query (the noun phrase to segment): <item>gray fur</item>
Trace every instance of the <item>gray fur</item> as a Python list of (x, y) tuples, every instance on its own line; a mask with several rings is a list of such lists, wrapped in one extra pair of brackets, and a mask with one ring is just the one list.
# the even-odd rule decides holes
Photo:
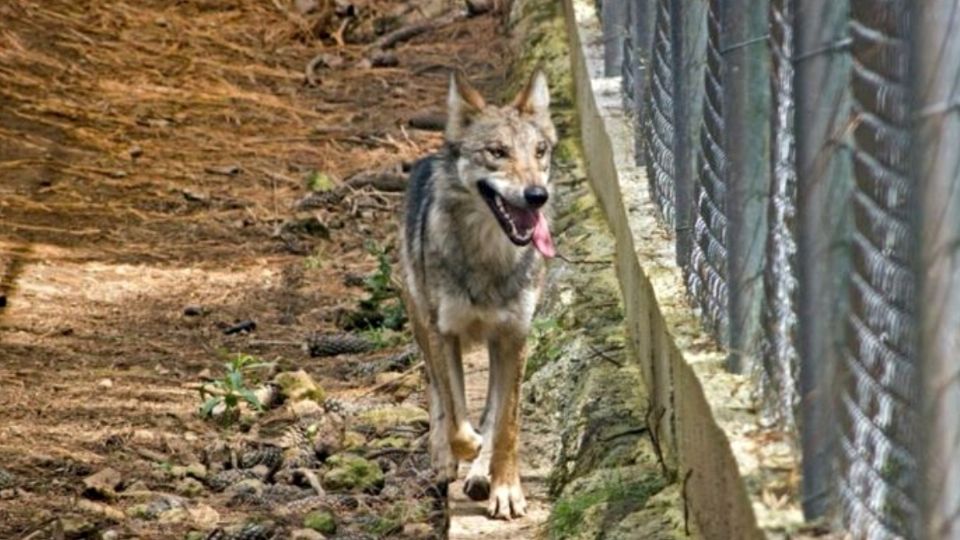
[[(531, 246), (518, 247), (510, 245), (503, 233), (497, 229), (492, 237), (482, 237), (467, 221), (475, 212), (488, 213), (488, 209), (478, 204), (476, 195), (456, 179), (455, 153), (448, 148), (439, 153), (419, 161), (412, 170), (407, 193), (407, 209), (405, 219), (406, 253), (419, 290), (425, 292), (432, 289), (447, 295), (464, 296), (475, 307), (489, 309), (507, 305), (521, 300), (523, 291), (536, 286), (543, 266), (542, 260)], [(504, 244), (506, 250), (516, 250), (516, 257), (502, 257), (489, 253), (490, 244)], [(428, 228), (432, 214), (438, 214), (437, 220), (449, 226), (445, 231), (432, 231)]]

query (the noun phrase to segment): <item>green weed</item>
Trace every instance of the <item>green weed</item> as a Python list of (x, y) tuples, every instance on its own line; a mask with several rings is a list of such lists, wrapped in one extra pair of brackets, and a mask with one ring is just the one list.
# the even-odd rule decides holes
[(257, 411), (261, 411), (263, 407), (256, 395), (247, 385), (244, 375), (252, 370), (271, 365), (260, 361), (253, 356), (238, 353), (234, 359), (224, 364), (225, 370), (223, 377), (210, 383), (202, 384), (199, 391), (202, 404), (199, 409), (199, 413), (202, 418), (210, 418), (217, 407), (222, 404), (225, 408), (226, 416), (230, 417), (238, 408), (241, 402), (245, 402)]

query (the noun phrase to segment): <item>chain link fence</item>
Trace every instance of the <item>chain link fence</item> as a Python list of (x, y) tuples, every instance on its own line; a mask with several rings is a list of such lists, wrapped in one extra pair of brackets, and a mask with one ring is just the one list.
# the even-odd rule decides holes
[(706, 329), (730, 352), (729, 369), (754, 375), (764, 417), (794, 435), (802, 452), (802, 502), (806, 517), (836, 524), (855, 538), (960, 538), (960, 134), (960, 0), (648, 0), (602, 0), (608, 76), (622, 76), (626, 110), (636, 121), (638, 160), (646, 165), (651, 193), (664, 226), (676, 236), (677, 252), (693, 306), (699, 310)]

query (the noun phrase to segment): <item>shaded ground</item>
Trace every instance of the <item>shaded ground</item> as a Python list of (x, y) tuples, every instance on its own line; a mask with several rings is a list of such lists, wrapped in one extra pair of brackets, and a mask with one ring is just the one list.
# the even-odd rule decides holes
[[(311, 333), (337, 331), (361, 299), (390, 287), (363, 284), (365, 276), (383, 276), (374, 253), (392, 251), (399, 192), (336, 187), (354, 174), (371, 168), (398, 167), (439, 144), (439, 134), (406, 127), (411, 115), (443, 103), (449, 67), (465, 68), (484, 91), (502, 83), (507, 48), (492, 16), (456, 21), (399, 44), (394, 67), (369, 67), (366, 46), (380, 32), (447, 8), (441, 4), (356, 3), (354, 16), (342, 4), (322, 3), (319, 11), (302, 16), (285, 0), (83, 2), (12, 0), (0, 6), (0, 288), (6, 302), (0, 314), (0, 538), (93, 537), (108, 529), (120, 537), (177, 538), (190, 532), (260, 522), (287, 529), (300, 526), (306, 509), (291, 508), (286, 502), (314, 494), (305, 478), (283, 479), (270, 459), (266, 473), (244, 465), (244, 456), (276, 450), (282, 435), (299, 429), (309, 440), (319, 424), (344, 417), (352, 452), (368, 457), (387, 473), (386, 486), (366, 494), (334, 489), (322, 507), (336, 514), (339, 535), (431, 537), (444, 520), (427, 480), (421, 423), (415, 418), (383, 423), (379, 417), (352, 414), (382, 404), (422, 405), (418, 384), (386, 384), (386, 371), (416, 372), (402, 350), (406, 337), (377, 329), (363, 334), (379, 348), (370, 353), (311, 359), (298, 346)], [(198, 417), (198, 384), (219, 377), (239, 352), (276, 365), (246, 373), (250, 388), (280, 372), (304, 368), (328, 393), (319, 408), (293, 407), (294, 399), (246, 427), (221, 428)], [(264, 487), (290, 485), (249, 499), (211, 481), (218, 469), (250, 469)], [(122, 477), (116, 494), (83, 494), (83, 478), (110, 466)], [(309, 209), (297, 209), (309, 186), (334, 192)], [(304, 65), (321, 52), (315, 87), (304, 84)], [(224, 334), (224, 329), (247, 319), (257, 323), (252, 333)], [(186, 473), (177, 466), (205, 464), (207, 474)]]

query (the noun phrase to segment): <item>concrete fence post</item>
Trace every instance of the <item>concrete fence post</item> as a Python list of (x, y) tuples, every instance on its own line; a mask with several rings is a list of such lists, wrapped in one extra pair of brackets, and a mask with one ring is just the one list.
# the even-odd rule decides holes
[(850, 99), (849, 88), (850, 59), (847, 44), (847, 21), (849, 6), (847, 0), (791, 0), (795, 15), (796, 45), (793, 57), (796, 94), (796, 149), (798, 216), (798, 345), (800, 357), (800, 433), (802, 452), (802, 505), (806, 519), (828, 518), (834, 510), (836, 434), (834, 409), (837, 405), (835, 377), (844, 349), (850, 252), (851, 217), (848, 205), (852, 188), (851, 164), (848, 140)]
[(921, 363), (919, 367), (921, 409), (919, 416), (925, 429), (919, 439), (924, 445), (915, 449), (920, 457), (919, 497), (921, 504), (920, 537), (932, 539), (960, 538), (960, 359), (960, 186), (960, 81), (960, 12), (957, 0), (932, 0), (912, 4), (912, 96), (914, 116), (913, 167), (917, 188), (919, 244), (918, 262), (920, 290), (918, 308)]

